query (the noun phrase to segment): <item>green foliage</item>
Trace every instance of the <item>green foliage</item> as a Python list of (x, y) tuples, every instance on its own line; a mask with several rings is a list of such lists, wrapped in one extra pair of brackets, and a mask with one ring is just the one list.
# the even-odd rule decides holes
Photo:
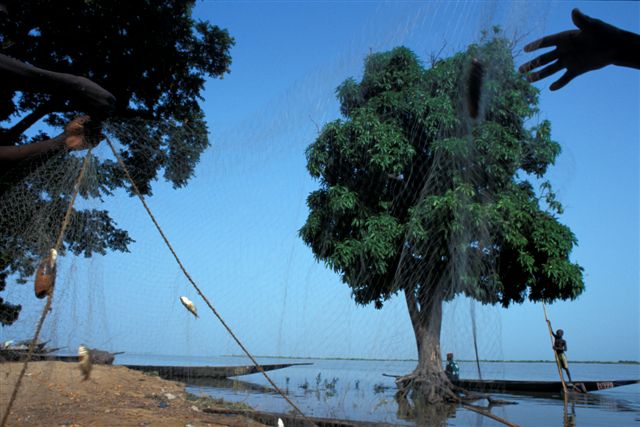
[[(528, 129), (524, 123), (537, 112), (537, 90), (516, 73), (508, 41), (497, 36), (444, 60), (437, 61), (431, 68), (424, 68), (414, 53), (403, 47), (368, 56), (361, 83), (349, 78), (336, 90), (344, 118), (326, 124), (306, 152), (309, 173), (320, 182), (320, 188), (308, 196), (309, 215), (299, 234), (317, 257), (341, 275), (359, 304), (375, 303), (377, 307), (399, 290), (411, 291), (424, 306), (429, 290), (439, 283), (446, 283), (445, 300), (462, 292), (485, 303), (511, 304), (531, 300), (575, 299), (583, 290), (582, 268), (568, 259), (577, 238), (554, 216), (563, 210), (547, 180), (537, 194), (528, 179), (542, 177), (560, 152), (560, 145), (551, 139), (551, 124), (546, 120)], [(485, 68), (482, 90), (482, 120), (471, 121), (465, 105), (467, 74), (473, 58), (479, 59)], [(457, 268), (461, 259), (466, 268)]]
[[(9, 12), (8, 18), (0, 13), (0, 51), (4, 54), (48, 70), (88, 77), (115, 95), (117, 99), (113, 122), (124, 121), (133, 124), (133, 132), (114, 126), (111, 130), (120, 143), (121, 154), (139, 189), (146, 195), (151, 195), (151, 185), (160, 173), (177, 188), (187, 184), (202, 153), (209, 145), (203, 111), (198, 103), (207, 77), (222, 77), (229, 69), (231, 61), (229, 51), (234, 42), (227, 31), (204, 21), (195, 21), (191, 15), (195, 0), (125, 0), (103, 1), (75, 0), (10, 0), (5, 2)], [(25, 136), (7, 139), (12, 133), (9, 125), (24, 120), (36, 122), (43, 118), (50, 125), (59, 127), (77, 113), (67, 100), (39, 93), (17, 93), (4, 87), (0, 89), (0, 120), (6, 127), (0, 127), (0, 143), (7, 145), (27, 143)], [(131, 240), (126, 231), (119, 229), (105, 210), (77, 211), (63, 249), (87, 256), (112, 250), (125, 251)], [(3, 232), (0, 238), (0, 287), (4, 287), (7, 275), (17, 273), (22, 280), (34, 272), (34, 263), (52, 244), (49, 237), (36, 241), (14, 234), (21, 229), (8, 218), (0, 218)], [(58, 218), (59, 204), (67, 206), (69, 189), (52, 189), (51, 183), (28, 177), (23, 183), (28, 190), (25, 196), (32, 198), (31, 209), (50, 212), (52, 218)], [(96, 187), (82, 189), (84, 197), (102, 197), (121, 187), (129, 188), (122, 172), (114, 160), (94, 160), (92, 170), (97, 178)], [(0, 195), (5, 194), (28, 174), (18, 171), (6, 174), (0, 175)], [(66, 155), (49, 172), (74, 169), (78, 159)], [(2, 317), (3, 310), (16, 310), (0, 301), (0, 323), (11, 323), (15, 316)], [(29, 165), (28, 172), (37, 168), (41, 177), (48, 172), (39, 165)], [(24, 212), (21, 221), (33, 219), (32, 213)], [(31, 139), (37, 140), (49, 137), (42, 133)], [(59, 229), (58, 223), (43, 228)]]
[[(165, 177), (177, 186), (185, 186), (202, 151), (208, 146), (203, 112), (198, 104), (206, 77), (222, 77), (229, 69), (231, 61), (229, 50), (234, 42), (227, 31), (204, 21), (196, 21), (191, 16), (194, 0), (162, 0), (158, 1), (134, 0), (101, 1), (67, 0), (53, 2), (48, 0), (8, 0), (9, 18), (0, 20), (0, 42), (2, 53), (45, 69), (88, 77), (114, 94), (117, 99), (115, 116), (128, 119), (137, 118), (146, 120), (139, 124), (136, 135), (121, 139), (124, 160), (136, 178), (138, 187), (147, 194), (151, 192), (150, 183), (163, 168)], [(36, 93), (14, 93), (4, 88), (0, 93), (0, 122), (35, 112), (55, 126), (64, 123), (63, 115), (72, 116), (67, 100)], [(122, 176), (108, 163), (99, 171), (116, 186), (122, 186)], [(184, 133), (176, 140), (165, 133), (168, 123), (176, 128), (186, 127), (200, 131)], [(146, 147), (149, 141), (156, 141), (154, 146)], [(188, 160), (177, 163), (176, 158)]]

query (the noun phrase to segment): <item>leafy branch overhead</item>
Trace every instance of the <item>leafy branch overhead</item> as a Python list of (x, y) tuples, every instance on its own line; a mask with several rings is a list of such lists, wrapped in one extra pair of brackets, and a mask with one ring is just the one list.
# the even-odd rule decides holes
[[(0, 53), (47, 70), (87, 77), (116, 96), (115, 112), (102, 129), (118, 140), (122, 157), (140, 190), (147, 195), (152, 194), (152, 184), (160, 174), (175, 187), (184, 187), (191, 177), (203, 151), (209, 146), (207, 125), (200, 103), (207, 77), (220, 78), (230, 70), (230, 50), (235, 42), (226, 29), (192, 18), (195, 0), (124, 0), (104, 1), (82, 0), (4, 0), (8, 14), (0, 13)], [(62, 154), (44, 164), (31, 164), (25, 168), (0, 175), (0, 210), (10, 212), (1, 219), (3, 233), (0, 237), (0, 271), (4, 288), (7, 276), (16, 273), (23, 279), (33, 272), (35, 260), (49, 249), (48, 235), (20, 237), (21, 228), (14, 221), (56, 221), (59, 205), (67, 205), (70, 189), (55, 181), (61, 173), (77, 170), (78, 158)], [(0, 90), (0, 145), (18, 145), (49, 137), (42, 133), (30, 139), (23, 133), (40, 120), (58, 128), (83, 110), (65, 96), (30, 92), (18, 92), (4, 85)], [(63, 249), (87, 256), (112, 250), (126, 251), (131, 239), (126, 230), (119, 229), (107, 211), (102, 210), (77, 211)], [(114, 160), (96, 158), (91, 165), (93, 184), (80, 190), (84, 197), (103, 197), (122, 187), (130, 190), (122, 172)], [(14, 209), (10, 193), (32, 198), (31, 208), (39, 207), (39, 211)], [(0, 308), (0, 322), (11, 323), (16, 316), (2, 317), (3, 304)], [(47, 224), (45, 235), (57, 227), (53, 224)], [(30, 189), (23, 192), (17, 185)]]
[[(136, 137), (122, 142), (125, 161), (134, 172), (140, 188), (149, 194), (150, 184), (160, 169), (165, 168), (165, 177), (178, 186), (185, 185), (201, 152), (207, 147), (204, 115), (198, 103), (207, 77), (221, 77), (228, 72), (231, 61), (229, 51), (234, 41), (227, 31), (204, 21), (196, 21), (191, 16), (195, 0), (172, 1), (166, 0), (150, 2), (144, 0), (103, 2), (79, 0), (50, 1), (46, 0), (15, 0), (7, 2), (10, 17), (0, 20), (0, 44), (4, 47), (2, 53), (45, 69), (87, 77), (113, 93), (117, 98), (115, 117), (146, 120)], [(50, 124), (60, 125), (64, 122), (62, 116), (74, 107), (67, 100), (36, 93), (20, 93), (15, 99), (11, 90), (0, 93), (0, 121), (36, 114), (35, 120), (45, 117)], [(167, 138), (166, 129), (169, 124), (178, 129), (184, 126), (200, 132), (200, 136), (183, 142)], [(175, 168), (175, 157), (186, 157), (185, 167)], [(141, 145), (154, 140), (156, 145), (147, 149)]]

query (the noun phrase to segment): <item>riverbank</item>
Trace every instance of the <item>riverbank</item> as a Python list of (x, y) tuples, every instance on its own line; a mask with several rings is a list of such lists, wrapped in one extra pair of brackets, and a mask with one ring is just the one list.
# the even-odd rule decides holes
[[(220, 400), (197, 399), (185, 392), (185, 384), (151, 376), (119, 366), (94, 365), (89, 381), (83, 381), (77, 364), (60, 362), (33, 362), (29, 365), (7, 423), (10, 426), (28, 425), (33, 426), (177, 426), (184, 427), (189, 424), (196, 426), (261, 426), (264, 425), (239, 414), (214, 414), (202, 412), (205, 406), (223, 411), (233, 409), (233, 405)], [(23, 363), (1, 363), (0, 368), (0, 415), (3, 415)]]
[[(257, 355), (253, 357), (260, 359), (269, 359), (276, 360), (280, 359), (293, 360), (317, 360), (350, 361), (383, 362), (418, 362), (417, 359), (388, 358), (384, 359), (377, 358), (353, 357), (323, 357), (301, 356), (279, 356)], [(554, 364), (557, 362), (553, 359), (527, 360), (508, 360), (486, 359), (480, 359), (479, 362), (484, 363), (547, 363)], [(640, 365), (640, 361), (636, 360), (603, 361), (595, 360), (571, 360), (571, 363), (586, 364), (612, 364), (635, 365)], [(232, 354), (230, 355), (223, 355), (218, 357), (239, 358), (246, 358), (246, 356), (239, 354)], [(463, 362), (476, 363), (476, 359), (456, 359), (457, 362)], [(170, 354), (166, 357), (172, 357)]]

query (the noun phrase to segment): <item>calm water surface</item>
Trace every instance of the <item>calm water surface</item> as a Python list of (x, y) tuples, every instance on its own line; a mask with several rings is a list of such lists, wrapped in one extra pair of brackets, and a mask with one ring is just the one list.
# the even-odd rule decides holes
[[(313, 363), (269, 372), (271, 377), (307, 415), (311, 416), (413, 425), (417, 422), (398, 417), (398, 405), (394, 399), (395, 389), (393, 378), (385, 377), (381, 374), (406, 374), (414, 368), (415, 361), (380, 361), (259, 358), (261, 364)], [(566, 409), (562, 398), (538, 397), (504, 394), (493, 394), (494, 398), (518, 402), (515, 404), (490, 408), (492, 413), (522, 426), (640, 426), (640, 384), (600, 391), (571, 400)], [(236, 378), (239, 381), (223, 381), (213, 387), (192, 385), (187, 388), (192, 393), (209, 395), (229, 401), (244, 402), (258, 410), (283, 413), (292, 410), (282, 397), (268, 389), (268, 383), (260, 373)], [(481, 363), (483, 379), (534, 380), (558, 380), (556, 366), (551, 363)], [(118, 364), (199, 365), (219, 366), (250, 365), (248, 359), (241, 357), (221, 357), (207, 358), (123, 355), (117, 358)], [(640, 379), (640, 366), (617, 364), (582, 364), (574, 363), (570, 367), (574, 380)], [(435, 425), (462, 426), (492, 426), (500, 424), (488, 418), (462, 408), (454, 410), (444, 422), (436, 422)], [(475, 363), (460, 362), (461, 378), (478, 378), (478, 373)], [(418, 424), (431, 424), (422, 420)]]

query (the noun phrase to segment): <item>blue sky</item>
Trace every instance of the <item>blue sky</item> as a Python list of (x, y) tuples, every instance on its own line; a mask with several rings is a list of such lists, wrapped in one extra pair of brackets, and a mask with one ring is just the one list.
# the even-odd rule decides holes
[[(480, 30), (496, 24), (525, 43), (546, 34), (571, 29), (570, 10), (577, 5), (583, 12), (634, 32), (640, 32), (640, 4), (631, 2), (581, 3), (553, 2), (280, 2), (199, 2), (194, 15), (228, 29), (236, 41), (230, 75), (208, 82), (202, 103), (210, 127), (212, 147), (205, 154), (189, 187), (176, 191), (163, 183), (156, 183), (150, 205), (190, 271), (217, 308), (255, 354), (272, 355), (415, 358), (414, 340), (403, 300), (394, 298), (381, 310), (356, 306), (337, 276), (318, 263), (296, 235), (307, 216), (305, 197), (317, 186), (305, 169), (304, 150), (317, 136), (317, 127), (338, 117), (335, 87), (348, 77), (360, 78), (366, 54), (406, 44), (426, 62), (434, 51), (446, 56), (479, 39)], [(639, 221), (640, 71), (610, 67), (579, 77), (559, 92), (549, 92), (553, 77), (536, 84), (541, 90), (539, 120), (550, 119), (553, 136), (564, 150), (548, 175), (566, 209), (561, 219), (578, 236), (579, 244), (571, 257), (585, 268), (586, 292), (575, 301), (548, 306), (554, 327), (565, 329), (570, 360), (640, 360)], [(56, 308), (46, 334), (59, 344), (73, 346), (82, 341), (98, 347), (134, 352), (196, 355), (241, 353), (186, 283), (136, 200), (121, 194), (106, 202), (116, 221), (137, 239), (129, 254), (114, 254), (89, 260), (63, 259), (56, 291)], [(552, 359), (541, 305), (527, 303), (509, 309), (477, 306), (480, 357), (494, 359)], [(445, 307), (442, 351), (455, 351), (461, 358), (472, 358), (470, 308), (467, 300), (458, 299)], [(15, 327), (2, 329), (3, 337), (20, 337), (32, 330), (37, 310), (29, 290), (11, 290), (9, 295), (26, 305), (24, 316)], [(199, 307), (202, 317), (196, 321), (179, 305), (179, 295), (188, 295)], [(535, 56), (519, 52), (518, 64)], [(105, 145), (98, 147), (98, 155), (109, 155)]]

